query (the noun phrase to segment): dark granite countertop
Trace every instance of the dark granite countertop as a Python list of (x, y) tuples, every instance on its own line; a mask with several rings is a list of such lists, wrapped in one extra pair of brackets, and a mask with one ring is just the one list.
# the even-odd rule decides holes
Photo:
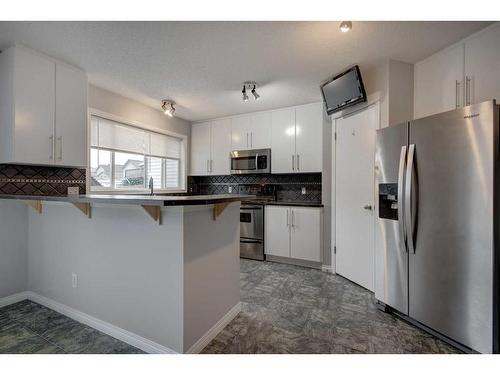
[(197, 205), (207, 205), (219, 203), (228, 203), (253, 198), (253, 195), (240, 195), (230, 194), (208, 195), (185, 195), (181, 196), (165, 195), (112, 195), (88, 194), (87, 195), (69, 196), (44, 196), (22, 195), (0, 195), (0, 199), (26, 200), (31, 201), (37, 200), (40, 201), (48, 201), (78, 203), (94, 203), (117, 204), (135, 205), (156, 206), (174, 206)]
[(323, 204), (320, 202), (312, 202), (292, 201), (273, 201), (271, 202), (267, 202), (266, 205), (289, 206), (314, 207), (323, 207)]

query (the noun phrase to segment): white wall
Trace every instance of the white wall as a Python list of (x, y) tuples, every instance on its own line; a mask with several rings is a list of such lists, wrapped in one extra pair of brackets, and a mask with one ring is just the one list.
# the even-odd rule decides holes
[[(41, 295), (146, 338), (179, 352), (183, 350), (182, 306), (183, 302), (182, 207), (168, 208), (163, 215), (163, 223), (160, 227), (148, 216), (140, 206), (103, 206), (93, 207), (90, 220), (69, 203), (45, 203), (42, 216), (29, 210), (29, 222), (28, 289)], [(72, 273), (78, 274), (78, 288), (72, 288)]]
[(204, 206), (185, 207), (184, 230), (184, 351), (186, 351), (240, 301), (239, 221), (234, 218), (239, 218), (240, 202), (229, 204), (216, 221), (212, 221), (212, 210)]
[(0, 200), (0, 298), (12, 295), (26, 290), (27, 282), (27, 244), (28, 222), (28, 208), (24, 202)]

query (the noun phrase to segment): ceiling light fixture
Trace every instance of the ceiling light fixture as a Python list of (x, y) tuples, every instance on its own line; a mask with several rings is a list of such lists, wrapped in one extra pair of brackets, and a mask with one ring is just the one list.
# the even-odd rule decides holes
[(246, 92), (246, 86), (244, 83), (243, 87), (242, 94), (243, 101), (246, 102), (250, 99), (249, 98)]
[(249, 95), (248, 97), (247, 90), (249, 90), (252, 94), (255, 100), (259, 100), (260, 96), (256, 91), (257, 85), (255, 81), (247, 81), (243, 83), (242, 95), (243, 101), (247, 102), (249, 99)]
[(351, 30), (352, 28), (352, 22), (350, 21), (342, 21), (339, 27), (342, 32), (345, 33)]
[(161, 107), (165, 114), (169, 116), (169, 117), (173, 117), (174, 114), (176, 109), (175, 109), (174, 105), (176, 104), (174, 101), (165, 99), (163, 100), (162, 101), (162, 105)]
[(253, 95), (255, 100), (259, 100), (260, 96), (256, 91), (256, 86), (254, 83), (253, 90), (252, 88), (251, 92)]

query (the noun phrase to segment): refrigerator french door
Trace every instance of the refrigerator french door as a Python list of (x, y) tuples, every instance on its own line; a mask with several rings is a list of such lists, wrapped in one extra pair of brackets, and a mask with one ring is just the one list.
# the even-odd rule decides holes
[[(385, 303), (427, 327), (473, 350), (485, 353), (498, 352), (498, 267), (494, 267), (498, 262), (498, 201), (498, 141), (498, 108), (493, 100), (414, 121), (398, 126), (403, 141), (391, 140), (399, 130), (381, 130), (378, 135), (377, 162), (377, 173), (379, 197), (379, 227), (384, 230), (387, 262), (385, 280), (386, 294)], [(399, 156), (393, 149), (399, 141)], [(407, 143), (404, 142), (404, 128), (407, 133)], [(389, 175), (397, 169), (397, 178)]]

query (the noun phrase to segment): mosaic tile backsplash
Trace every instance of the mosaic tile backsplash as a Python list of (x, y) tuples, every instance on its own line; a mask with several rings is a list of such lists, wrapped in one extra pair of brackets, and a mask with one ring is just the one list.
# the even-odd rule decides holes
[(78, 168), (49, 167), (43, 166), (12, 165), (8, 164), (0, 164), (0, 194), (19, 195), (56, 196), (67, 196), (67, 187), (79, 187), (80, 194), (85, 194), (86, 190), (86, 170)]
[[(278, 201), (316, 202), (314, 203), (321, 203), (321, 191), (322, 187), (321, 180), (321, 173), (305, 173), (303, 174), (274, 174), (267, 175), (263, 174), (257, 175), (232, 175), (210, 176), (190, 176), (188, 179), (188, 192), (196, 194), (228, 194), (230, 185), (232, 188), (232, 194), (238, 194), (238, 185), (274, 185), (276, 189), (276, 197)], [(306, 190), (306, 194), (301, 193), (304, 186)]]

